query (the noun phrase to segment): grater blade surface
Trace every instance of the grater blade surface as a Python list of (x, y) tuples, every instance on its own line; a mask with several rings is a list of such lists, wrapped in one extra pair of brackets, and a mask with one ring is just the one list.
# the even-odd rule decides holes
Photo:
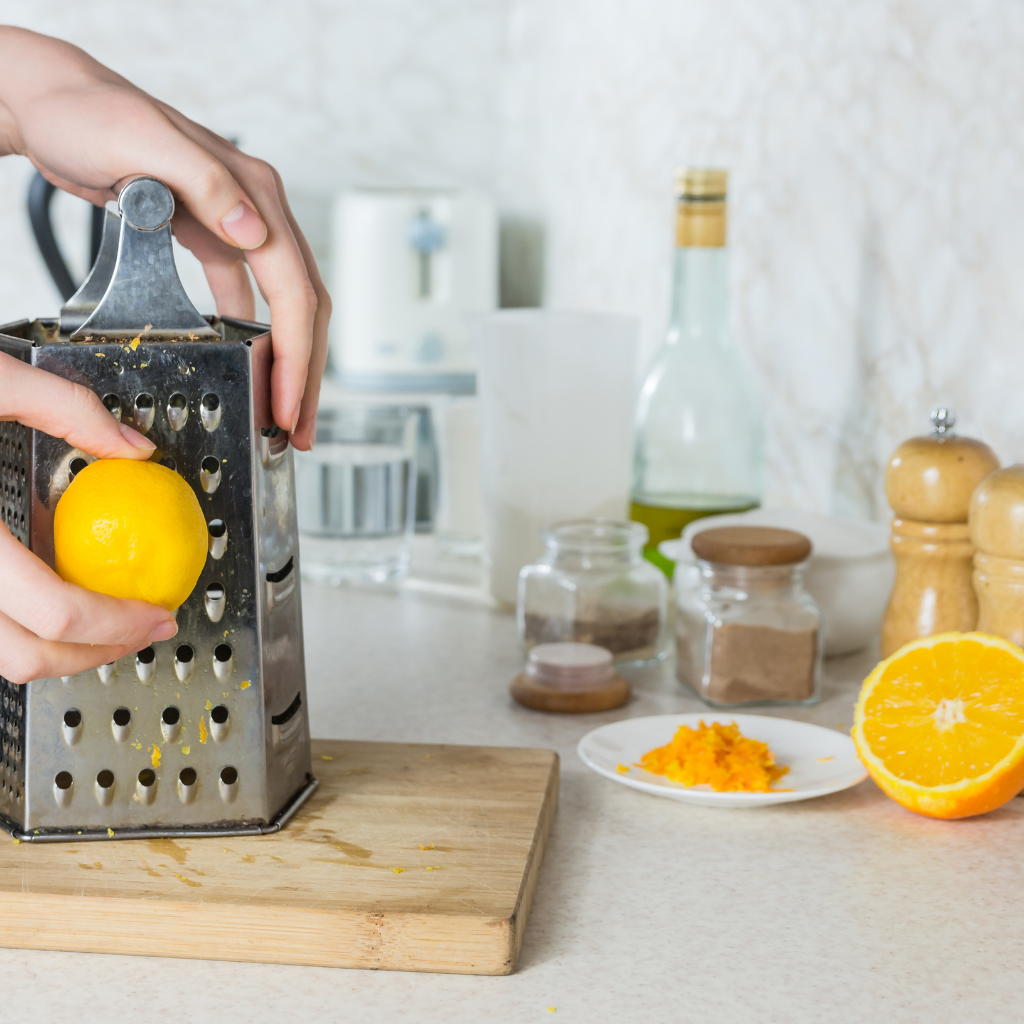
[[(200, 317), (185, 295), (173, 265), (169, 222), (174, 202), (165, 186), (150, 178), (133, 180), (122, 192), (118, 255), (107, 288), (81, 327), (50, 320), (23, 321), (0, 328), (0, 350), (93, 389), (115, 417), (140, 429), (158, 446), (153, 456), (192, 485), (208, 523), (209, 554), (197, 587), (177, 612), (178, 636), (107, 666), (71, 677), (35, 680), (20, 688), (0, 679), (0, 821), (19, 838), (35, 841), (265, 833), (279, 829), (317, 784), (311, 772), (292, 456), (287, 434), (275, 427), (270, 411), (271, 334), (267, 326), (243, 321)], [(92, 458), (64, 441), (14, 423), (0, 424), (0, 515), (13, 534), (53, 567), (53, 510), (74, 474)]]

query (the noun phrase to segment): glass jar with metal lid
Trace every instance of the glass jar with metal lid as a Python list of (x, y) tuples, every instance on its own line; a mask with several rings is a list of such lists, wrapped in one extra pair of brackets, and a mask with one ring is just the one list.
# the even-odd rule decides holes
[(820, 697), (824, 634), (822, 613), (803, 586), (803, 576), (811, 550), (810, 540), (796, 531), (765, 527), (723, 527), (701, 531), (691, 540), (698, 571), (678, 581), (676, 631), (678, 676), (709, 703), (717, 706), (812, 703)]
[(642, 524), (598, 519), (582, 519), (559, 523), (544, 531), (545, 553), (539, 561), (520, 570), (517, 609), (520, 644), (525, 652), (542, 643), (573, 641), (597, 645), (610, 651), (617, 665), (655, 662), (664, 656), (667, 586), (664, 575), (641, 556), (649, 532)]

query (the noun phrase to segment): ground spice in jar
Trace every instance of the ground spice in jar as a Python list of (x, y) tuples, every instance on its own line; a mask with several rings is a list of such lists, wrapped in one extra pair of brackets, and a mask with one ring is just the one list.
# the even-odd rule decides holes
[(617, 659), (627, 655), (638, 660), (657, 656), (660, 625), (660, 609), (655, 607), (634, 615), (611, 613), (607, 616), (573, 619), (529, 613), (525, 615), (524, 641), (531, 646), (543, 643), (571, 641), (592, 644), (609, 650)]
[(791, 631), (740, 623), (727, 623), (712, 629), (710, 666), (706, 686), (706, 696), (716, 702), (726, 704), (765, 700), (805, 700), (811, 697), (814, 691), (818, 641), (818, 629)]

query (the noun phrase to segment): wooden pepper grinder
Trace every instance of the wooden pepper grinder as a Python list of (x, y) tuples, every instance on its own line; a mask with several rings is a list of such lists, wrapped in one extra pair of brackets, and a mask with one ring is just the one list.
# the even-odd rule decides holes
[(1020, 646), (1024, 645), (1024, 465), (1017, 464), (1000, 470), (987, 477), (977, 488), (972, 499), (970, 513), (970, 539), (975, 547), (973, 581), (979, 605), (978, 630), (1002, 637)]
[(909, 641), (947, 631), (972, 631), (977, 625), (978, 603), (972, 582), (972, 557), (974, 553), (968, 526), (972, 493), (983, 478), (1000, 467), (994, 451), (980, 441), (951, 434), (956, 420), (952, 410), (939, 408), (932, 412), (933, 434), (907, 440), (897, 448), (889, 462), (885, 477), (886, 496), (895, 514), (892, 523), (891, 545), (896, 561), (896, 579), (882, 622), (881, 653), (885, 659)]

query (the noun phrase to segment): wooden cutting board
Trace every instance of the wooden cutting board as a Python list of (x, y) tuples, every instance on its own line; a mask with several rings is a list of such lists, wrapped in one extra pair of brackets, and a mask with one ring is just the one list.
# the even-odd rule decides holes
[(325, 966), (503, 975), (515, 967), (558, 795), (558, 755), (546, 750), (313, 740), (314, 771), (322, 784), (283, 832), (259, 838), (111, 841), (46, 844), (18, 843), (0, 836), (0, 946)]

